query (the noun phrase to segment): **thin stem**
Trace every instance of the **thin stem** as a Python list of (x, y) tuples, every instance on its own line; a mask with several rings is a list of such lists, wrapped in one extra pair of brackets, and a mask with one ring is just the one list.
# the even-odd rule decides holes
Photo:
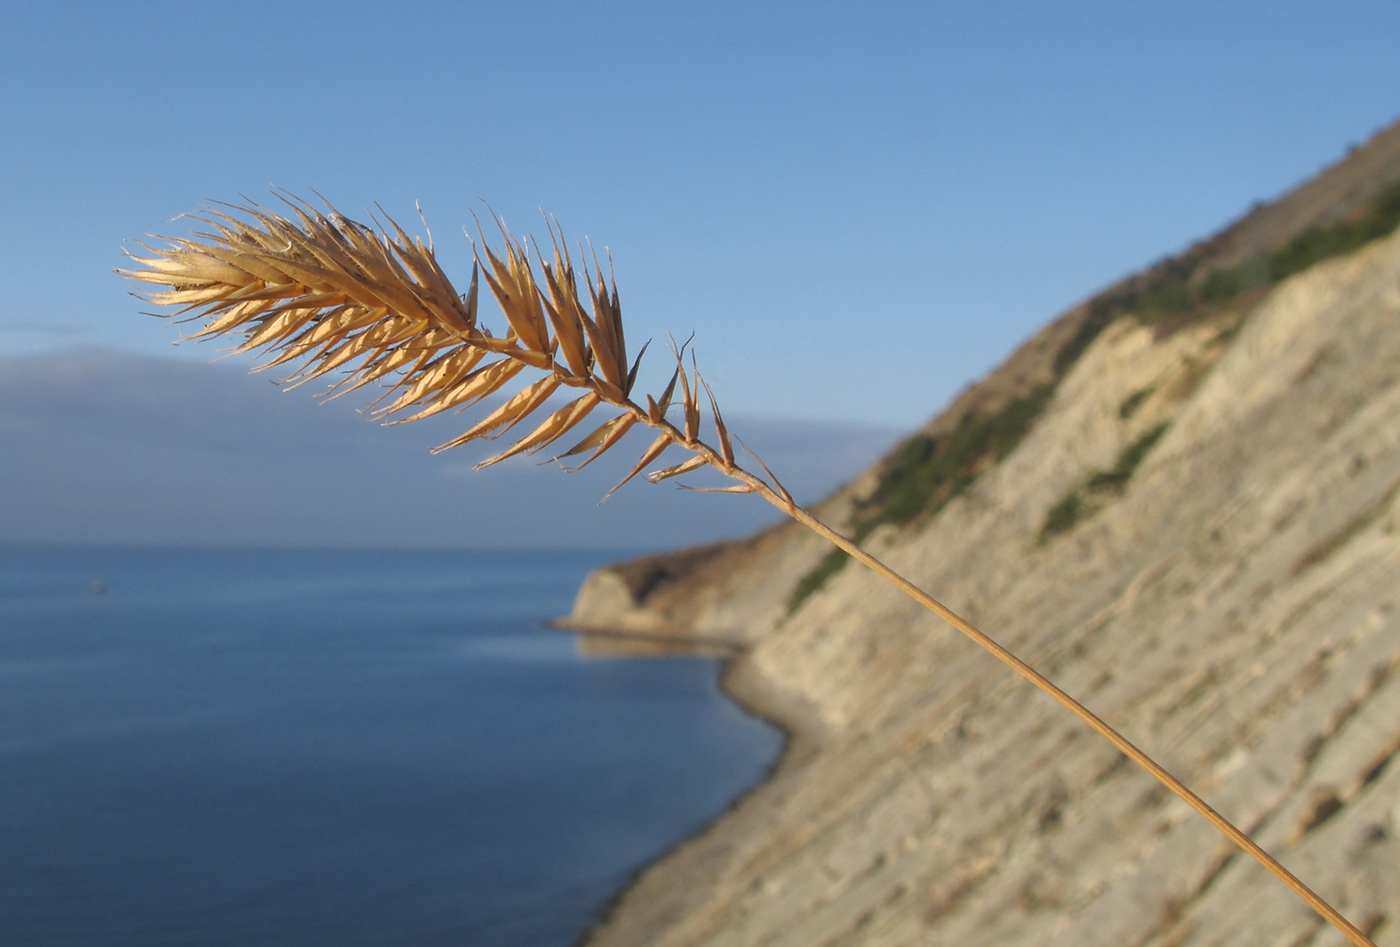
[(1245, 834), (1149, 756), (1096, 715), (994, 640), (848, 539), (835, 531), (800, 507), (783, 499), (765, 483), (747, 472), (736, 468), (730, 475), (745, 482), (772, 504), (865, 565), (999, 659), (1079, 718), (1207, 819), (1226, 836), (1289, 887), (1321, 916), (1348, 937), (1356, 947), (1377, 947), (1367, 936)]

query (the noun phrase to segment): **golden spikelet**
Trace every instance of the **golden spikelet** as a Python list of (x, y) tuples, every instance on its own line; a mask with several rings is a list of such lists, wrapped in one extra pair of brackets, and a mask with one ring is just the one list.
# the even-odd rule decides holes
[[(765, 463), (744, 446), (768, 479), (737, 465), (732, 440), (711, 390), (694, 365), (684, 366), (687, 343), (670, 346), (677, 366), (659, 399), (646, 395), (644, 408), (631, 398), (643, 349), (629, 365), (616, 281), (596, 260), (583, 268), (584, 296), (561, 231), (550, 220), (551, 260), (536, 254), (541, 280), (524, 242), (512, 236), (493, 214), (503, 245), (497, 252), (481, 237), (467, 293), (459, 294), (436, 261), (432, 245), (410, 237), (385, 214), (386, 225), (368, 226), (287, 196), (288, 217), (254, 204), (213, 207), (194, 217), (212, 229), (132, 257), (137, 268), (118, 271), (131, 280), (157, 287), (143, 295), (175, 317), (205, 322), (191, 337), (241, 336), (235, 351), (261, 353), (265, 368), (299, 362), (288, 382), (295, 385), (339, 371), (332, 396), (378, 382), (387, 386), (373, 416), (399, 424), (474, 404), (497, 393), (525, 369), (543, 373), (438, 452), (478, 439), (499, 437), (539, 413), (562, 387), (581, 390), (578, 397), (552, 412), (506, 450), (476, 465), (483, 468), (520, 453), (543, 451), (604, 405), (613, 414), (556, 459), (589, 455), (570, 470), (582, 469), (615, 446), (638, 423), (658, 434), (610, 495), (655, 462), (673, 445), (692, 456), (646, 475), (653, 484), (709, 466), (736, 482), (716, 492), (755, 493), (882, 576), (1045, 692), (1184, 800), (1360, 947), (1375, 947), (1366, 935), (1139, 748), (991, 638), (796, 504)], [(507, 322), (504, 336), (495, 336), (478, 320), (479, 275), (483, 275)], [(719, 447), (701, 441), (700, 389), (704, 389)], [(667, 419), (679, 384), (680, 426)]]
[[(411, 237), (386, 214), (382, 225), (368, 226), (346, 218), (328, 204), (324, 211), (288, 196), (284, 215), (251, 203), (213, 208), (192, 218), (213, 228), (131, 257), (136, 266), (120, 272), (129, 279), (156, 287), (143, 296), (176, 318), (204, 320), (193, 339), (227, 335), (241, 338), (234, 351), (260, 353), (264, 368), (295, 363), (291, 386), (338, 371), (331, 393), (339, 395), (377, 381), (388, 386), (371, 414), (390, 423), (403, 423), (470, 406), (496, 394), (527, 368), (544, 373), (438, 451), (500, 436), (534, 417), (532, 431), (477, 467), (492, 465), (520, 453), (542, 451), (562, 438), (602, 405), (617, 412), (559, 457), (594, 451), (576, 470), (613, 448), (637, 422), (658, 430), (658, 437), (622, 485), (657, 459), (667, 446), (679, 445), (693, 455), (686, 462), (648, 475), (655, 482), (709, 465), (737, 481), (734, 492), (754, 492), (756, 478), (736, 466), (730, 436), (712, 394), (709, 401), (719, 448), (700, 441), (699, 372), (692, 383), (682, 363), (685, 348), (672, 348), (679, 366), (663, 395), (640, 407), (630, 396), (646, 345), (629, 364), (616, 282), (594, 257), (580, 284), (562, 232), (549, 220), (553, 258), (535, 255), (495, 217), (502, 248), (495, 250), (480, 236), (468, 290), (460, 295), (437, 263), (432, 245)], [(505, 335), (497, 336), (478, 321), (481, 276), (506, 317)], [(561, 388), (582, 389), (578, 398), (538, 419), (538, 415)], [(677, 379), (682, 387), (680, 427), (667, 420)]]

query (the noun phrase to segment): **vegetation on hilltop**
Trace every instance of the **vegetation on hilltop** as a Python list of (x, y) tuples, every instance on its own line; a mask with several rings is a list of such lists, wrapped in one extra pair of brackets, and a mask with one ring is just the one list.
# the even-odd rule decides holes
[[(1054, 352), (1051, 381), (1038, 383), (991, 414), (965, 413), (955, 431), (947, 435), (919, 433), (902, 442), (883, 464), (875, 490), (856, 506), (852, 537), (859, 543), (881, 524), (904, 526), (932, 517), (1016, 447), (1040, 415), (1061, 380), (1103, 330), (1121, 318), (1130, 317), (1166, 333), (1252, 305), (1266, 289), (1326, 259), (1349, 253), (1394, 231), (1400, 223), (1400, 180), (1386, 187), (1361, 211), (1334, 223), (1310, 226), (1276, 247), (1229, 267), (1211, 267), (1204, 250), (1197, 248), (1163, 261), (1090, 300), (1073, 334)], [(1112, 470), (1097, 472), (1084, 487), (1093, 492), (1120, 490), (1147, 451), (1165, 429), (1162, 425), (1128, 448)], [(798, 581), (788, 601), (789, 615), (844, 567), (848, 556), (837, 548)], [(1092, 508), (1076, 487), (1052, 508), (1041, 531), (1041, 540), (1069, 529)], [(1131, 396), (1119, 410), (1123, 419), (1130, 417), (1151, 392), (1146, 389)]]
[[(1004, 458), (1021, 440), (1042, 411), (1052, 391), (1052, 385), (1044, 384), (1033, 387), (1028, 394), (1014, 399), (994, 413), (980, 417), (970, 412), (964, 415), (957, 429), (947, 436), (919, 434), (904, 441), (886, 465), (872, 494), (856, 504), (854, 539), (860, 543), (878, 526), (888, 524), (903, 526), (919, 518), (931, 516), (970, 486), (985, 469)], [(789, 600), (789, 613), (845, 566), (848, 555), (836, 548), (798, 582)]]

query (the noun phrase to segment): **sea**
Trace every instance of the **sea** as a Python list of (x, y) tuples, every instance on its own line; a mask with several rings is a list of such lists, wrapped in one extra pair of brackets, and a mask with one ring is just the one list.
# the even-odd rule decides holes
[(640, 868), (709, 822), (763, 776), (781, 751), (782, 734), (723, 697), (715, 659), (689, 656), (626, 659), (586, 657), (572, 636), (542, 627), (543, 620), (565, 614), (585, 573), (627, 550), (364, 550), (0, 545), (0, 945), (11, 947), (434, 945), (569, 947)]

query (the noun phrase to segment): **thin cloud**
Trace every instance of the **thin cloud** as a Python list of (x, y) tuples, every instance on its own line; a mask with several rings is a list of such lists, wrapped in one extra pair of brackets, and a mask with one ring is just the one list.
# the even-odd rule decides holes
[(35, 335), (65, 339), (91, 337), (93, 333), (90, 327), (74, 323), (61, 323), (19, 320), (0, 320), (0, 333), (23, 335)]
[[(777, 513), (756, 498), (687, 493), (637, 482), (598, 507), (598, 501), (629, 466), (603, 460), (574, 476), (527, 457), (477, 473), (468, 471), (491, 444), (433, 456), (428, 449), (460, 433), (465, 415), (385, 428), (358, 417), (353, 397), (323, 404), (303, 390), (285, 394), (240, 364), (205, 364), (103, 351), (69, 351), (0, 358), (0, 541), (357, 545), (362, 546), (595, 546), (666, 547), (746, 534), (773, 521)], [(858, 472), (891, 446), (898, 432), (848, 424), (735, 417), (730, 424), (778, 471), (800, 500), (810, 503)]]

